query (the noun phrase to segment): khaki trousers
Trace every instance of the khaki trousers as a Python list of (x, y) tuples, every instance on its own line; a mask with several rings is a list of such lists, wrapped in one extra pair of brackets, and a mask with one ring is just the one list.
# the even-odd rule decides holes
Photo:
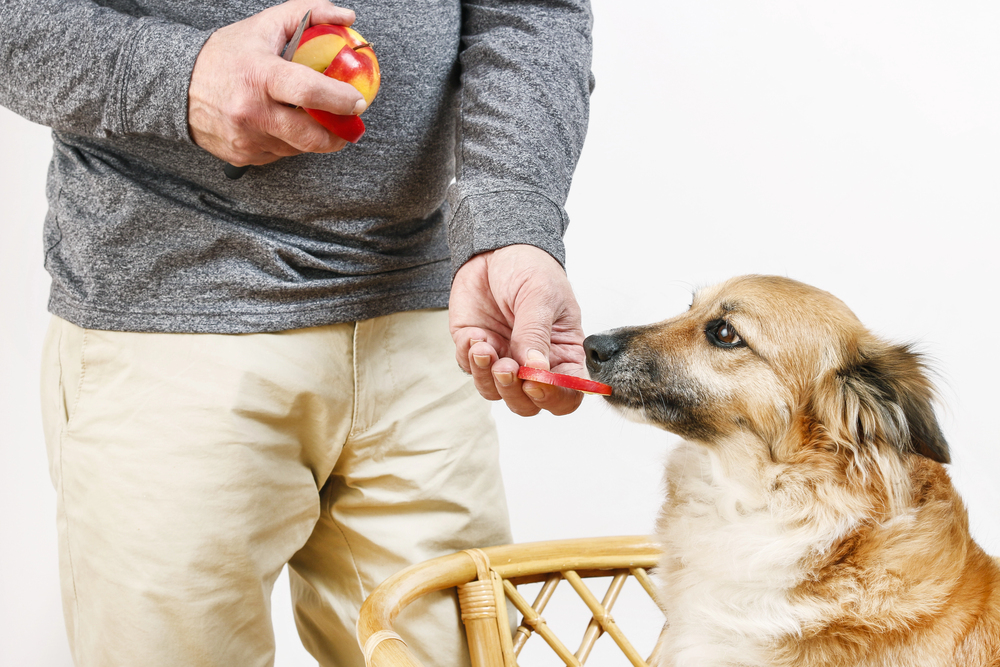
[[(249, 666), (274, 664), (274, 644), (269, 601), (274, 581), (288, 562), (297, 627), (304, 644), (322, 665), (363, 666), (354, 633), (361, 601), (384, 579), (406, 565), (464, 548), (510, 542), (494, 425), (486, 403), (456, 365), (445, 310), (403, 312), (366, 321), (269, 334), (232, 335), (131, 333), (84, 330), (55, 317), (48, 333), (43, 362), (43, 410), (53, 483), (57, 491), (61, 578), (69, 641), (78, 667)], [(403, 613), (400, 633), (427, 665), (457, 666), (467, 661), (454, 597), (443, 593)]]

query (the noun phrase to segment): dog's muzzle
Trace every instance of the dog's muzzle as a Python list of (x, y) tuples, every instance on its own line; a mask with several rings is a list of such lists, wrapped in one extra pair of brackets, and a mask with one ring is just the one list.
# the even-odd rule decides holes
[(612, 364), (614, 359), (623, 348), (623, 341), (621, 336), (613, 334), (597, 334), (586, 337), (583, 344), (586, 357), (586, 367), (593, 378), (601, 377), (601, 370), (607, 370)]

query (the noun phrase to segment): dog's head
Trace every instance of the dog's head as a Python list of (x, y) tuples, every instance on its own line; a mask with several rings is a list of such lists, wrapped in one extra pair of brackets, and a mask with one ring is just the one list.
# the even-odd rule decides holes
[(614, 387), (608, 400), (633, 418), (652, 423), (688, 439), (711, 445), (738, 434), (750, 434), (768, 446), (772, 457), (791, 457), (803, 446), (849, 450), (862, 457), (866, 450), (890, 448), (901, 454), (915, 453), (940, 462), (949, 462), (949, 452), (931, 406), (933, 390), (920, 357), (906, 346), (886, 344), (868, 331), (839, 299), (823, 291), (783, 277), (743, 276), (698, 292), (688, 312), (655, 325), (623, 328), (588, 337), (584, 344), (591, 377)]

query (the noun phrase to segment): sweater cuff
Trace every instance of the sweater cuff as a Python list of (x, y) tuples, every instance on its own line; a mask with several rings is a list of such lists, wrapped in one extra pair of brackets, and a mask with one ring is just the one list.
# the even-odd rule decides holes
[(532, 245), (546, 251), (565, 267), (565, 250), (563, 239), (568, 220), (563, 208), (543, 195), (528, 191), (503, 191), (465, 196), (459, 203), (449, 223), (449, 244), (451, 255), (453, 276), (463, 264), (476, 254), (516, 244)]
[(188, 90), (195, 61), (204, 43), (212, 33), (179, 24), (144, 18), (140, 23), (135, 33), (124, 45), (114, 73), (113, 102), (118, 121), (117, 133), (125, 134), (152, 135), (190, 142), (188, 119)]

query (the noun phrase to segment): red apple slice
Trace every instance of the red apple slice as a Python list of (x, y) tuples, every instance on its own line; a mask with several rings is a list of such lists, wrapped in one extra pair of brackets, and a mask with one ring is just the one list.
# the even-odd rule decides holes
[(366, 130), (363, 120), (359, 116), (334, 114), (324, 110), (305, 108), (305, 111), (329, 131), (342, 138), (352, 143), (357, 143)]
[(550, 372), (545, 370), (532, 368), (520, 365), (517, 375), (518, 379), (527, 380), (572, 389), (586, 393), (608, 396), (612, 394), (612, 386), (591, 380), (569, 375)]

